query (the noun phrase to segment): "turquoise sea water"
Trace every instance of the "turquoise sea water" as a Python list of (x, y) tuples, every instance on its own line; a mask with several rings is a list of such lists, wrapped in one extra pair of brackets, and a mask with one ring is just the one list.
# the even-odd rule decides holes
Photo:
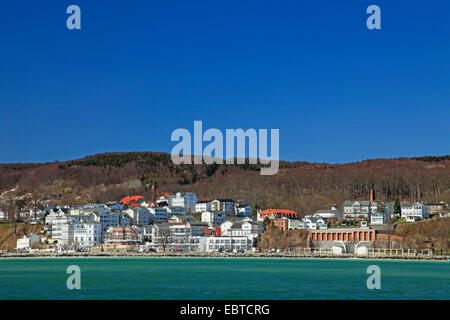
[[(0, 259), (0, 299), (272, 299), (446, 299), (450, 299), (450, 262), (325, 259), (258, 258), (163, 258), (22, 258)], [(369, 265), (378, 265), (381, 270), (381, 290), (369, 290), (365, 284), (369, 275), (365, 271)], [(78, 265), (81, 270), (81, 290), (68, 290), (66, 284), (69, 275), (65, 272), (69, 265)]]

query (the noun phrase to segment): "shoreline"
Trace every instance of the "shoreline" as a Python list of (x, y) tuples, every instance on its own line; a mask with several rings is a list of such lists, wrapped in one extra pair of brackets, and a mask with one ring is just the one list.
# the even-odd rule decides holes
[(125, 253), (110, 253), (68, 252), (63, 253), (6, 253), (0, 254), (0, 259), (15, 258), (121, 258), (119, 257), (148, 258), (175, 257), (188, 258), (280, 258), (303, 259), (319, 259), (366, 260), (393, 260), (416, 261), (450, 261), (450, 256), (406, 256), (392, 256), (376, 255), (372, 256), (366, 255), (349, 255), (343, 254), (339, 255), (321, 254), (300, 254), (278, 253), (239, 254), (235, 253), (223, 253), (219, 254), (215, 253), (133, 253), (129, 252)]

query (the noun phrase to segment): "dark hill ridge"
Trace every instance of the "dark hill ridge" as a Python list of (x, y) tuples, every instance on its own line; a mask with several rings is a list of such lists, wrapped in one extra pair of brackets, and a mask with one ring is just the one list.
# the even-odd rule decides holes
[(38, 192), (42, 197), (55, 201), (73, 203), (114, 200), (129, 194), (140, 194), (151, 198), (151, 184), (155, 181), (159, 192), (191, 191), (205, 197), (224, 197), (249, 200), (253, 204), (262, 207), (279, 207), (311, 212), (320, 208), (327, 208), (333, 203), (341, 204), (348, 199), (367, 199), (370, 189), (374, 189), (378, 200), (391, 200), (398, 196), (404, 200), (450, 201), (450, 156), (385, 159), (375, 159), (343, 164), (335, 164), (280, 161), (280, 172), (274, 176), (260, 176), (260, 165), (173, 165), (169, 153), (151, 152), (123, 152), (99, 154), (69, 161), (37, 164), (0, 164), (0, 192), (19, 185), (22, 190)]

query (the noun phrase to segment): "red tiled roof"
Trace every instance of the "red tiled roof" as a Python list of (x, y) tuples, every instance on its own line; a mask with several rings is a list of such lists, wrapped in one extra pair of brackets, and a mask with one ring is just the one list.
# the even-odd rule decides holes
[(141, 196), (128, 196), (124, 198), (119, 201), (121, 204), (125, 204), (131, 202), (135, 202), (140, 199), (142, 199), (145, 197)]

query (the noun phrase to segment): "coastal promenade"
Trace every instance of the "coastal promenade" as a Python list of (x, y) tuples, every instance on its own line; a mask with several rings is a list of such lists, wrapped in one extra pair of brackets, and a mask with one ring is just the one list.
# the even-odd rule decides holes
[(441, 261), (450, 261), (450, 255), (430, 255), (418, 253), (413, 254), (391, 255), (381, 252), (374, 254), (368, 254), (364, 255), (358, 254), (333, 254), (328, 251), (323, 251), (319, 252), (271, 252), (249, 253), (244, 253), (194, 252), (151, 252), (147, 253), (141, 252), (68, 252), (45, 252), (23, 253), (0, 253), (0, 258), (42, 258), (46, 257), (51, 258), (77, 257), (81, 258), (86, 257), (199, 257), (232, 258), (237, 257), (244, 258), (313, 258), (358, 259), (381, 259), (404, 260), (418, 260)]

